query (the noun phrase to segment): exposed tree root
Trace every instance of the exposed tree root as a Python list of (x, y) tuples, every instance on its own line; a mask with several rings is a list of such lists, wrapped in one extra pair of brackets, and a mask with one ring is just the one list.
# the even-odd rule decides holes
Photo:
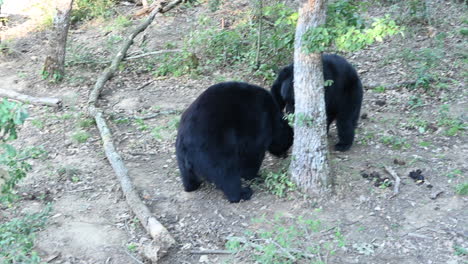
[(6, 90), (0, 89), (0, 97), (6, 97), (15, 100), (28, 103), (40, 105), (44, 105), (51, 106), (59, 108), (61, 107), (62, 103), (61, 99), (48, 97), (35, 97), (24, 94), (21, 94), (11, 90)]
[(90, 115), (94, 117), (102, 139), (105, 152), (108, 159), (112, 166), (121, 185), (122, 190), (129, 206), (138, 218), (153, 240), (150, 246), (145, 248), (145, 256), (155, 263), (176, 242), (167, 230), (151, 213), (147, 206), (142, 202), (135, 189), (129, 176), (128, 171), (123, 162), (121, 157), (117, 152), (113, 143), (112, 135), (107, 125), (101, 109), (97, 108), (96, 103), (105, 83), (114, 75), (120, 63), (124, 58), (135, 37), (149, 26), (157, 14), (166, 12), (179, 4), (183, 0), (176, 0), (167, 4), (163, 1), (157, 1), (158, 5), (150, 14), (130, 35), (126, 40), (108, 68), (104, 70), (97, 80), (93, 89), (90, 94), (88, 102), (88, 111)]

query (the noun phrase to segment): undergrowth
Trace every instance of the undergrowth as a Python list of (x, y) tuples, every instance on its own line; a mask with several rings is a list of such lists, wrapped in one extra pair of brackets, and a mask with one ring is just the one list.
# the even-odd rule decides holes
[(323, 222), (317, 217), (312, 214), (305, 217), (290, 218), (278, 215), (272, 219), (264, 217), (252, 220), (253, 224), (261, 227), (245, 232), (245, 236), (228, 237), (226, 248), (243, 259), (249, 259), (257, 263), (264, 264), (283, 263), (281, 264), (294, 263), (324, 264), (327, 259), (335, 254), (341, 248), (346, 247), (347, 243), (339, 228), (327, 228)]
[(51, 206), (47, 205), (40, 213), (28, 214), (20, 218), (15, 218), (7, 222), (0, 224), (0, 262), (6, 264), (14, 264), (18, 263), (27, 264), (36, 264), (43, 263), (40, 258), (37, 252), (33, 250), (34, 246), (35, 233), (41, 230), (45, 226), (51, 210)]

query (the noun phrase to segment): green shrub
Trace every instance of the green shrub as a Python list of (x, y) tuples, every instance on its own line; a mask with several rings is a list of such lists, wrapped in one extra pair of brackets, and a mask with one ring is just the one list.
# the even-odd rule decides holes
[(33, 250), (34, 246), (35, 233), (41, 230), (45, 225), (52, 208), (48, 205), (45, 209), (38, 213), (33, 214), (29, 214), (21, 218), (15, 218), (7, 222), (0, 224), (0, 260), (5, 264), (13, 264), (17, 263), (28, 264), (38, 264), (43, 263), (37, 253)]
[(175, 55), (171, 54), (160, 56), (163, 62), (155, 72), (157, 76), (170, 75), (179, 75), (199, 72), (198, 67), (210, 72), (221, 67), (231, 67), (244, 72), (248, 72), (265, 79), (272, 80), (275, 76), (275, 72), (279, 66), (289, 63), (292, 58), (293, 50), (295, 26), (297, 19), (297, 13), (280, 2), (263, 7), (263, 16), (261, 16), (262, 30), (260, 46), (257, 45), (260, 19), (258, 19), (258, 10), (252, 8), (243, 13), (228, 27), (220, 30), (218, 22), (207, 17), (200, 18), (197, 29), (191, 32), (184, 42), (184, 51)]
[(72, 9), (72, 13), (71, 20), (73, 24), (79, 21), (92, 19), (99, 17), (109, 17), (112, 13), (112, 9), (115, 4), (115, 0), (74, 0), (74, 8)]

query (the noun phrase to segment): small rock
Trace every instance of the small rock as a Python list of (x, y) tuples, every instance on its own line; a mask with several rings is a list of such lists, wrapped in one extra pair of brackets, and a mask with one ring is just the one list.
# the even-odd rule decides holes
[(202, 263), (208, 263), (209, 261), (209, 259), (207, 255), (204, 255), (200, 256), (199, 262)]

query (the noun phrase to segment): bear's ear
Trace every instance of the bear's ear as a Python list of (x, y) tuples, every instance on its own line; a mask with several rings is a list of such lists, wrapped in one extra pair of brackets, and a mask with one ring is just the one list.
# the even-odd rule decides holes
[(278, 105), (281, 111), (283, 110), (286, 104), (286, 102), (287, 96), (284, 96), (284, 93), (288, 91), (282, 91), (284, 90), (283, 85), (284, 87), (285, 82), (289, 82), (291, 77), (291, 67), (285, 67), (279, 74), (272, 86), (271, 91), (272, 94), (275, 101)]
[(271, 93), (273, 97), (274, 100), (278, 106), (281, 112), (284, 108), (286, 103), (282, 95), (282, 81), (278, 81), (278, 78), (273, 85), (271, 89)]

